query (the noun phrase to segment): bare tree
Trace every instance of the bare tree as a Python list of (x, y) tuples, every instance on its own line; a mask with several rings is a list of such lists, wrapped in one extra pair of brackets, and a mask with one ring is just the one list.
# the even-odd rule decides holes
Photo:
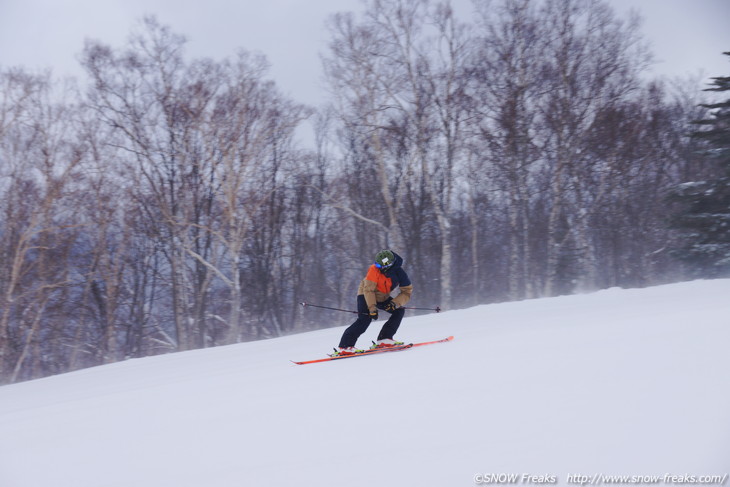
[(560, 259), (568, 241), (577, 247), (579, 259), (579, 279), (588, 286), (594, 286), (596, 278), (596, 257), (587, 226), (588, 215), (601, 204), (592, 197), (602, 195), (601, 191), (592, 190), (584, 191), (592, 178), (586, 174), (596, 171), (595, 162), (585, 156), (584, 139), (598, 113), (632, 95), (639, 87), (639, 75), (649, 62), (648, 54), (638, 30), (639, 20), (635, 17), (630, 18), (628, 23), (618, 19), (606, 3), (598, 1), (547, 1), (540, 14), (547, 27), (543, 69), (547, 91), (540, 102), (543, 136), (540, 146), (546, 157), (544, 174), (549, 182), (547, 186), (549, 206), (546, 241), (546, 272), (543, 293), (549, 295), (557, 293)]
[[(324, 59), (324, 67), (331, 90), (334, 95), (334, 109), (346, 131), (344, 135), (345, 144), (354, 150), (350, 151), (350, 161), (353, 165), (347, 175), (354, 191), (350, 195), (367, 194), (359, 204), (331, 194), (327, 197), (334, 206), (379, 229), (385, 238), (381, 242), (401, 249), (405, 245), (398, 220), (399, 194), (395, 184), (409, 164), (399, 167), (388, 155), (388, 143), (392, 132), (397, 130), (393, 123), (394, 114), (388, 92), (393, 84), (398, 83), (398, 75), (393, 70), (387, 54), (394, 48), (383, 34), (367, 24), (358, 24), (352, 14), (339, 14), (331, 18), (330, 28), (333, 38), (330, 44), (330, 57)], [(335, 185), (334, 191), (341, 192)]]
[(0, 380), (16, 381), (42, 332), (44, 314), (61, 290), (70, 284), (68, 261), (78, 225), (73, 213), (64, 210), (64, 203), (69, 196), (70, 184), (84, 158), (85, 149), (73, 133), (73, 106), (56, 102), (49, 74), (35, 76), (16, 71), (2, 74), (5, 98), (15, 99), (3, 107), (4, 113), (1, 117), (6, 123), (0, 136), (0, 160), (2, 164), (2, 198), (3, 228), (0, 244), (3, 257), (0, 270)]
[(403, 186), (422, 191), (428, 203), (427, 210), (433, 214), (438, 230), (440, 261), (440, 284), (441, 304), (446, 307), (451, 305), (452, 241), (454, 237), (451, 220), (456, 199), (455, 186), (463, 151), (463, 129), (466, 115), (465, 88), (466, 83), (465, 62), (469, 40), (467, 28), (458, 21), (448, 4), (431, 5), (427, 0), (402, 0), (395, 2), (373, 0), (367, 4), (363, 20), (358, 24), (350, 14), (333, 17), (334, 40), (331, 44), (331, 57), (325, 60), (325, 66), (338, 103), (337, 110), (344, 123), (350, 147), (362, 147), (361, 152), (350, 151), (359, 171), (371, 171), (378, 183), (376, 187), (358, 184), (358, 195), (382, 208), (385, 224), (378, 215), (368, 216), (360, 212), (356, 215), (385, 229), (396, 247), (411, 244), (418, 246), (420, 229), (410, 233), (410, 241), (405, 243), (399, 215), (403, 210), (405, 198), (419, 198), (404, 191)]
[(531, 236), (534, 232), (532, 208), (538, 195), (534, 182), (534, 175), (541, 156), (536, 146), (537, 101), (545, 89), (539, 68), (543, 55), (542, 34), (543, 26), (534, 4), (527, 0), (505, 2), (493, 9), (491, 4), (480, 4), (480, 46), (473, 61), (473, 73), (475, 118), (472, 130), (476, 140), (472, 148), (479, 153), (475, 159), (491, 177), (501, 199), (505, 201), (508, 218), (509, 258), (508, 286), (510, 299), (535, 297), (536, 292), (534, 263)]
[[(201, 346), (218, 341), (222, 335), (214, 330), (217, 326), (225, 328), (223, 342), (237, 341), (242, 337), (241, 307), (244, 303), (244, 262), (242, 258), (263, 207), (275, 200), (281, 181), (279, 174), (285, 152), (297, 126), (308, 114), (302, 106), (286, 100), (264, 76), (267, 68), (265, 58), (242, 51), (231, 61), (215, 62), (205, 59), (186, 64), (182, 57), (184, 39), (149, 17), (127, 51), (115, 52), (98, 44), (86, 45), (84, 63), (96, 83), (89, 100), (103, 118), (118, 132), (119, 144), (136, 163), (131, 169), (138, 179), (137, 200), (144, 207), (152, 237), (159, 239), (169, 266), (169, 279), (178, 346), (182, 349)], [(227, 290), (226, 306), (211, 306), (211, 296), (221, 284)]]

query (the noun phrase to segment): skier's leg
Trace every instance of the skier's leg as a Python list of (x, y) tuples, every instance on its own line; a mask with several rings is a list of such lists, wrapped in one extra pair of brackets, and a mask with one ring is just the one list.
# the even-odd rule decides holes
[(369, 315), (367, 304), (363, 295), (358, 295), (357, 299), (358, 319), (344, 331), (339, 346), (341, 348), (354, 347), (359, 337), (366, 331), (372, 320)]
[(404, 316), (405, 312), (405, 308), (398, 308), (392, 312), (390, 318), (386, 321), (381, 329), (377, 339), (379, 340), (388, 339), (392, 339), (397, 331)]

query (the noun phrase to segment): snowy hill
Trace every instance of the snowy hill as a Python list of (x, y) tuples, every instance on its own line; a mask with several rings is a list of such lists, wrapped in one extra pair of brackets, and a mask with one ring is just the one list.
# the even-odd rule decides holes
[[(405, 319), (399, 337), (418, 342), (455, 335), (455, 341), (401, 352), (298, 367), (289, 361), (317, 358), (338, 343), (342, 327), (271, 340), (130, 361), (0, 388), (0, 487), (133, 487), (348, 486), (448, 487), (471, 486), (518, 474), (517, 485), (553, 481), (562, 486), (582, 479), (578, 475), (658, 476), (658, 484), (666, 485), (672, 476), (723, 476), (730, 473), (730, 279), (684, 283), (637, 290), (612, 289), (591, 294), (502, 304)], [(358, 344), (364, 347), (378, 332), (376, 322)]]

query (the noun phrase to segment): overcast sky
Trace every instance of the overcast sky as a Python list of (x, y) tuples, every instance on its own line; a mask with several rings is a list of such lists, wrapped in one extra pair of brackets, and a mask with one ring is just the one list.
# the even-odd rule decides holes
[[(130, 30), (144, 14), (155, 14), (161, 22), (189, 39), (188, 54), (190, 58), (204, 56), (220, 59), (232, 55), (240, 47), (265, 54), (271, 64), (270, 75), (282, 90), (300, 102), (317, 104), (322, 101), (320, 53), (324, 52), (328, 35), (324, 27), (325, 18), (337, 11), (361, 11), (360, 0), (0, 0), (0, 66), (20, 65), (30, 68), (52, 68), (55, 75), (83, 75), (77, 60), (85, 38), (97, 39), (116, 47), (123, 45)], [(706, 76), (730, 76), (730, 58), (721, 54), (730, 50), (730, 0), (608, 0), (623, 17), (631, 7), (639, 10), (645, 20), (643, 31), (652, 45), (659, 63), (654, 67), (656, 74), (674, 76), (702, 73)], [(457, 12), (469, 14), (470, 0), (457, 0)]]

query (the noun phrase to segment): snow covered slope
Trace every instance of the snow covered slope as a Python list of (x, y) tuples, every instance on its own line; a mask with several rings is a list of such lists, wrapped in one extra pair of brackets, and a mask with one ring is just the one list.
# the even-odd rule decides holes
[[(455, 341), (401, 352), (298, 367), (289, 361), (317, 358), (337, 343), (343, 327), (265, 341), (130, 361), (0, 388), (0, 487), (138, 487), (345, 486), (452, 487), (477, 485), (492, 475), (518, 475), (518, 485), (546, 479), (564, 485), (580, 479), (577, 475), (657, 475), (698, 476), (730, 474), (730, 279), (684, 283), (637, 290), (612, 289), (592, 294), (500, 304), (405, 319), (399, 337), (418, 342), (455, 335)], [(358, 344), (364, 346), (378, 333), (376, 322)], [(349, 321), (333, 312), (334, 320)]]

